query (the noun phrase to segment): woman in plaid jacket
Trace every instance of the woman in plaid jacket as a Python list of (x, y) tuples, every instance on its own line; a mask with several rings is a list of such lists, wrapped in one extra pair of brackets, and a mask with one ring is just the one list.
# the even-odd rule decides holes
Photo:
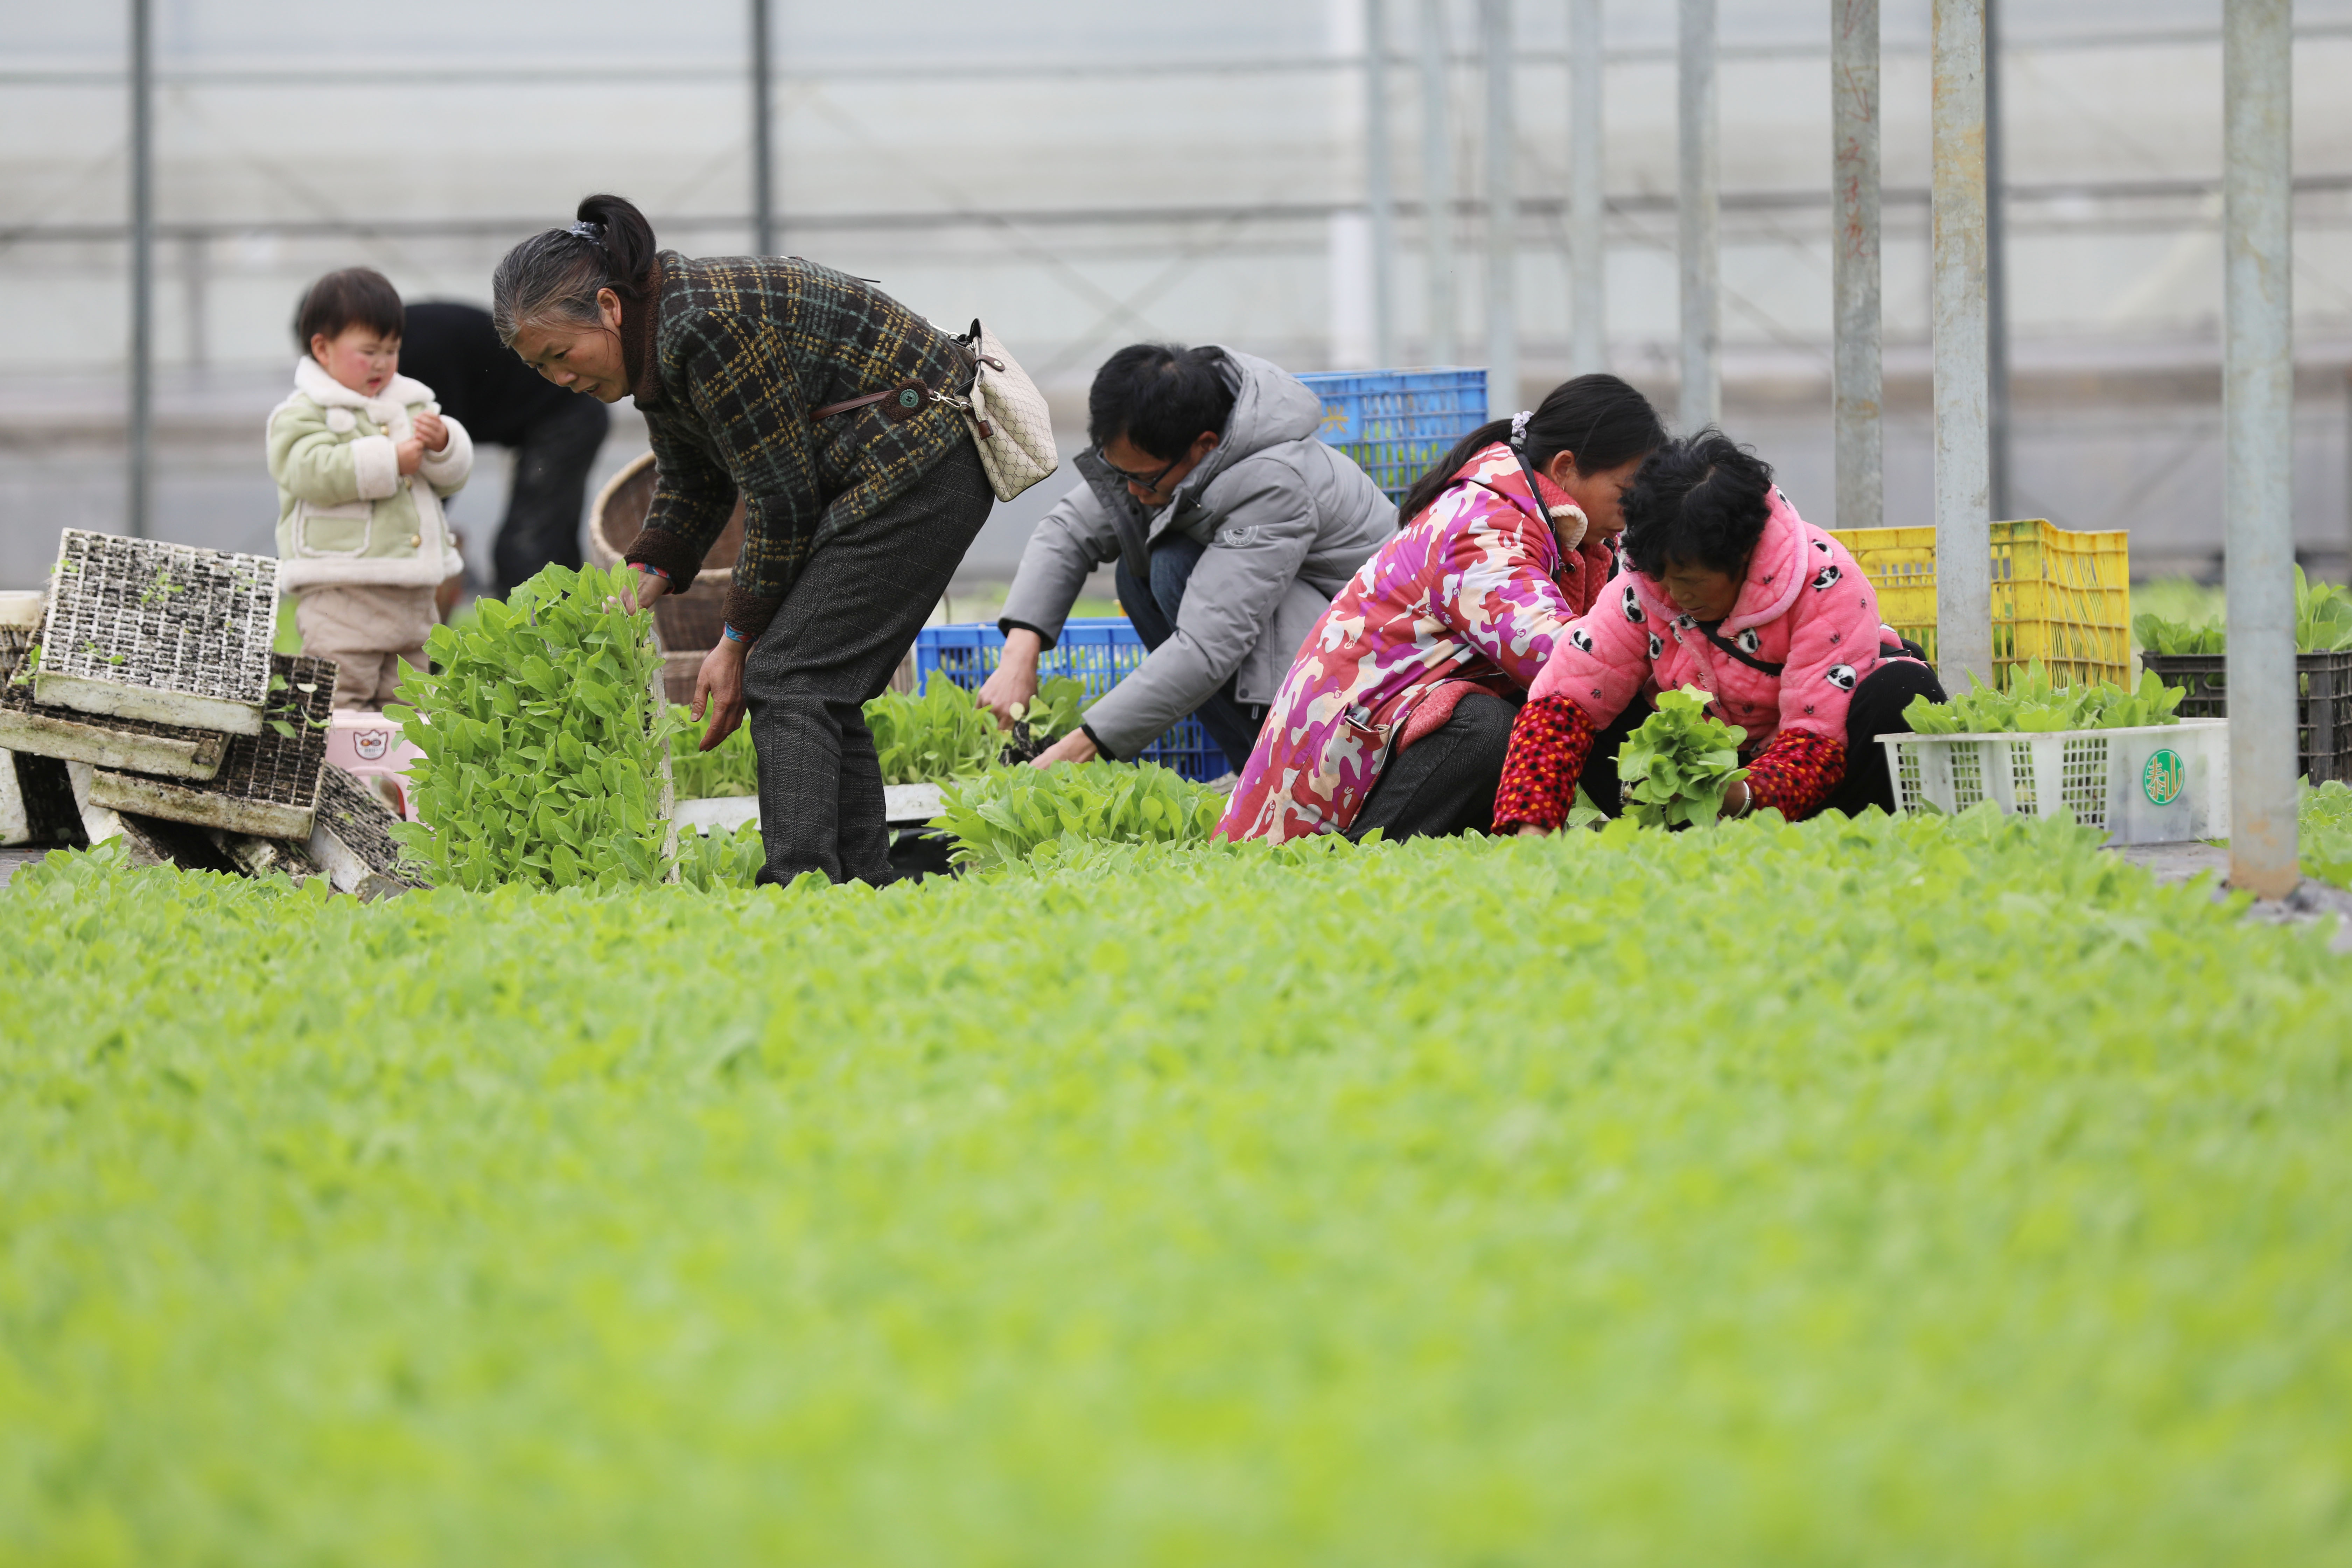
[(740, 494), (746, 504), (745, 536), (726, 605), (726, 629), (698, 672), (693, 711), (709, 721), (702, 748), (716, 746), (749, 713), (759, 762), (764, 881), (783, 882), (807, 871), (877, 883), (890, 879), (881, 773), (861, 706), (882, 690), (987, 517), (994, 498), (963, 417), (938, 395), (969, 393), (974, 363), (962, 343), (865, 281), (796, 258), (691, 258), (656, 249), (649, 224), (627, 200), (601, 195), (582, 201), (576, 223), (517, 245), (494, 275), (493, 319), (503, 340), (554, 384), (611, 403), (631, 395), (646, 420), (657, 473), (645, 529), (623, 554), (638, 571), (637, 603), (689, 586)]

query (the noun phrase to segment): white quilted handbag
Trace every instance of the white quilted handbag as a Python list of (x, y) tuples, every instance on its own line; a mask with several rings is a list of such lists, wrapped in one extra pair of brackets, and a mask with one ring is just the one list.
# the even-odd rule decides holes
[(1054, 473), (1059, 465), (1047, 405), (1039, 390), (994, 335), (976, 319), (963, 341), (976, 361), (975, 378), (967, 402), (957, 403), (971, 429), (982, 462), (997, 499), (1008, 501)]

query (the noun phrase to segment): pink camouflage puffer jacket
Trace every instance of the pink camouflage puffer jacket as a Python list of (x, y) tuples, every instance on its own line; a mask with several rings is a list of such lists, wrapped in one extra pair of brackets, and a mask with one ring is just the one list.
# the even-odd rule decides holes
[[(1391, 755), (1418, 738), (1461, 691), (1474, 686), (1505, 695), (1523, 690), (1546, 666), (1559, 631), (1589, 607), (1616, 565), (1610, 542), (1582, 528), (1584, 519), (1566, 495), (1538, 475), (1539, 500), (1529, 492), (1528, 472), (1509, 447), (1497, 442), (1475, 455), (1443, 493), (1357, 572), (1309, 634), (1279, 689), (1217, 831), (1231, 838), (1264, 837), (1275, 841), (1349, 829)], [(1552, 519), (1579, 544), (1563, 554)]]
[(1741, 750), (1758, 805), (1777, 805), (1793, 819), (1815, 805), (1843, 775), (1847, 714), (1854, 689), (1881, 662), (1884, 631), (1874, 587), (1844, 547), (1824, 531), (1804, 521), (1776, 488), (1770, 493), (1769, 516), (1732, 610), (1713, 635), (1676, 610), (1656, 581), (1629, 569), (1609, 582), (1592, 610), (1568, 629), (1535, 682), (1516, 730), (1496, 810), (1496, 829), (1517, 822), (1554, 828), (1564, 816), (1591, 739), (1643, 690), (1697, 686), (1715, 695), (1714, 714), (1747, 731)]

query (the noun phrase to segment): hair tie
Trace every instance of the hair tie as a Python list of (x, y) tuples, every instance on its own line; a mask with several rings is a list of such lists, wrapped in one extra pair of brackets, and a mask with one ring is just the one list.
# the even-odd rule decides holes
[(1523, 410), (1515, 414), (1511, 419), (1510, 444), (1515, 447), (1524, 447), (1527, 426), (1532, 417), (1532, 410)]
[(566, 232), (572, 236), (593, 241), (601, 241), (604, 230), (603, 224), (583, 220), (572, 224)]

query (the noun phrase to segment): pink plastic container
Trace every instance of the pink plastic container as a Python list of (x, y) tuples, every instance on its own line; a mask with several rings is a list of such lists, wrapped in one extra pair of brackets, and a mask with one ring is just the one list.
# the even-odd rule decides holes
[(405, 740), (399, 723), (377, 714), (337, 710), (332, 715), (327, 747), (327, 761), (370, 783), (405, 820), (417, 820), (405, 773), (410, 762), (424, 753)]

